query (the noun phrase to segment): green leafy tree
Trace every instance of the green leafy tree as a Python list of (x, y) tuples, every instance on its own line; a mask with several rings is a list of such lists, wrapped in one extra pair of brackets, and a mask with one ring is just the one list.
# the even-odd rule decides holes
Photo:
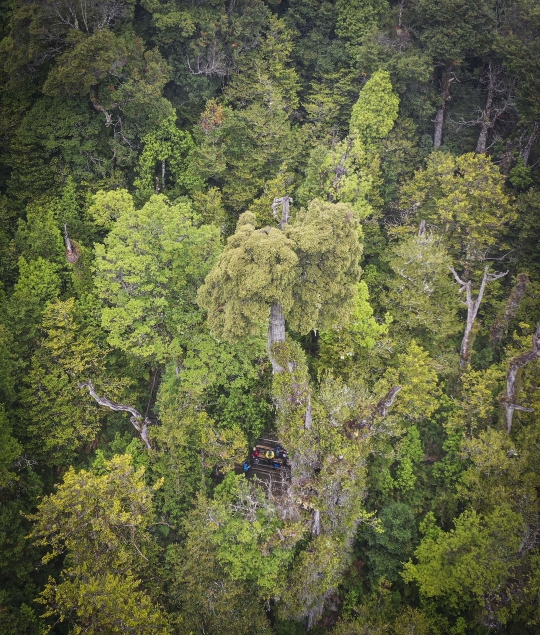
[(430, 156), (426, 168), (417, 172), (414, 179), (403, 187), (401, 208), (412, 210), (411, 221), (418, 223), (421, 219), (443, 236), (452, 257), (470, 266), (475, 262), (484, 260), (487, 254), (503, 249), (501, 238), (506, 226), (515, 216), (515, 211), (504, 188), (504, 176), (488, 156), (469, 153), (456, 157), (436, 151)]
[(416, 581), (425, 597), (444, 597), (449, 606), (462, 610), (474, 605), (483, 612), (481, 618), (486, 626), (502, 625), (508, 620), (513, 610), (511, 598), (507, 608), (499, 599), (501, 590), (508, 583), (519, 560), (519, 553), (523, 538), (523, 517), (502, 505), (486, 516), (468, 510), (454, 520), (455, 528), (445, 533), (434, 524), (432, 514), (423, 523), (424, 538), (415, 552), (417, 563), (408, 562), (405, 566), (404, 577), (406, 581)]
[(372, 210), (370, 204), (379, 204), (376, 188), (379, 181), (380, 160), (378, 154), (378, 146), (391, 130), (398, 115), (399, 99), (393, 91), (389, 73), (385, 71), (377, 71), (365, 84), (356, 103), (353, 107), (350, 122), (350, 133), (347, 138), (329, 148), (325, 145), (317, 145), (312, 152), (306, 170), (306, 180), (299, 193), (303, 198), (326, 197), (331, 201), (349, 202), (357, 209), (362, 217), (369, 216)]
[(190, 192), (196, 187), (202, 185), (197, 177), (189, 172), (189, 156), (195, 146), (190, 134), (179, 129), (176, 124), (176, 118), (172, 116), (165, 120), (157, 127), (149, 132), (142, 140), (143, 150), (139, 158), (138, 171), (139, 176), (135, 179), (134, 186), (137, 192), (138, 201), (146, 201), (153, 193), (166, 192), (168, 197), (173, 200), (179, 196)]
[(331, 204), (316, 200), (307, 209), (300, 211), (295, 223), (286, 226), (285, 231), (274, 228), (256, 229), (254, 214), (246, 213), (241, 216), (236, 234), (228, 239), (228, 245), (198, 293), (199, 302), (208, 312), (209, 326), (218, 337), (234, 340), (260, 332), (261, 325), (267, 323), (270, 307), (277, 304), (281, 307), (282, 319), (287, 319), (292, 329), (305, 333), (314, 328), (323, 328), (347, 319), (351, 312), (355, 287), (360, 270), (358, 265), (361, 249), (358, 240), (358, 227), (354, 212), (345, 204)]
[(457, 312), (459, 305), (454, 282), (450, 272), (451, 260), (447, 250), (439, 237), (434, 234), (425, 233), (407, 237), (388, 249), (385, 255), (394, 275), (387, 278), (388, 292), (385, 303), (401, 329), (405, 327), (429, 346), (433, 342), (440, 343), (461, 330), (457, 317)]
[(201, 318), (195, 299), (196, 291), (210, 268), (220, 248), (218, 228), (206, 225), (199, 226), (188, 203), (170, 204), (164, 196), (154, 196), (139, 210), (120, 215), (103, 245), (96, 244), (96, 288), (105, 305), (102, 315), (102, 325), (109, 333), (109, 344), (140, 358), (160, 362), (180, 356), (182, 344), (187, 342), (193, 329)]
[(168, 633), (167, 620), (141, 586), (139, 577), (148, 566), (148, 559), (154, 550), (153, 542), (147, 531), (152, 521), (152, 488), (146, 485), (143, 478), (144, 469), (135, 470), (130, 455), (114, 456), (109, 462), (99, 457), (90, 471), (69, 469), (55, 492), (42, 500), (36, 513), (29, 517), (35, 523), (30, 537), (35, 544), (49, 548), (43, 562), (66, 553), (61, 582), (50, 579), (39, 599), (47, 606), (46, 617), (54, 616), (71, 624), (75, 633), (120, 633), (128, 631), (142, 634), (150, 628), (157, 633)]

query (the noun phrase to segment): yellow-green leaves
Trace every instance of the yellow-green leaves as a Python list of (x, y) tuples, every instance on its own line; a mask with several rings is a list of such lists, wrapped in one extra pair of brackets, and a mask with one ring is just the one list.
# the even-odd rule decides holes
[(146, 485), (143, 478), (144, 469), (135, 470), (130, 455), (114, 456), (110, 461), (98, 458), (93, 469), (77, 472), (71, 467), (55, 493), (44, 498), (39, 505), (36, 514), (28, 517), (35, 522), (30, 537), (35, 544), (49, 548), (44, 563), (61, 554), (66, 555), (62, 581), (58, 583), (51, 578), (42, 593), (40, 601), (49, 607), (44, 616), (54, 616), (74, 624), (74, 633), (124, 633), (128, 631), (142, 635), (149, 632), (163, 634), (168, 633), (166, 621), (145, 591), (140, 589), (139, 574), (144, 571), (154, 547), (147, 530), (152, 520), (152, 488)]
[(267, 323), (270, 305), (275, 301), (281, 304), (285, 316), (295, 330), (305, 333), (314, 328), (329, 327), (348, 318), (353, 309), (356, 285), (360, 272), (358, 263), (361, 254), (357, 219), (349, 206), (342, 204), (335, 205), (314, 200), (307, 209), (300, 212), (296, 221), (283, 232), (276, 228), (255, 229), (255, 216), (249, 212), (244, 213), (239, 220), (237, 231), (228, 241), (228, 245), (198, 293), (199, 304), (208, 311), (210, 327), (218, 337), (233, 340), (260, 332), (260, 328)]
[(444, 234), (445, 240), (453, 256), (467, 262), (483, 260), (490, 252), (499, 251), (503, 248), (501, 237), (507, 223), (516, 217), (510, 199), (504, 190), (504, 177), (488, 156), (470, 153), (455, 157), (438, 151), (430, 156), (426, 169), (418, 172), (412, 181), (403, 188), (402, 207), (414, 210), (414, 223), (426, 220), (427, 224), (435, 227), (438, 232)]
[(386, 71), (377, 71), (371, 77), (363, 88), (357, 101), (353, 108), (350, 123), (350, 133), (353, 138), (361, 143), (363, 147), (371, 150), (376, 142), (385, 137), (391, 131), (398, 116), (399, 102), (399, 97), (394, 93), (390, 79), (390, 74)]
[(293, 287), (298, 275), (298, 258), (294, 250), (294, 243), (282, 232), (276, 228), (255, 229), (255, 216), (247, 211), (240, 217), (237, 232), (228, 239), (228, 244), (197, 294), (199, 303), (208, 313), (208, 320), (211, 329), (217, 337), (235, 341), (249, 335), (257, 334), (268, 319), (269, 307), (274, 300), (280, 302), (286, 312), (292, 309), (293, 303)]
[(122, 214), (106, 239), (104, 245), (96, 244), (96, 288), (105, 305), (102, 315), (102, 324), (109, 333), (109, 342), (120, 349), (144, 359), (165, 361), (179, 355), (181, 343), (189, 337), (190, 329), (200, 320), (198, 308), (195, 303), (195, 293), (212, 264), (220, 248), (218, 227), (205, 225), (197, 227), (190, 205), (186, 203), (171, 205), (164, 196), (154, 196), (141, 209)]

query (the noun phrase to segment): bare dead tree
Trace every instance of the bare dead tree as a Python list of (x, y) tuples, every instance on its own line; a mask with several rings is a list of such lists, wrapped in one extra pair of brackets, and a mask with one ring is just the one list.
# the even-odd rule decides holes
[(207, 48), (203, 55), (197, 55), (193, 63), (188, 56), (186, 59), (188, 67), (192, 75), (200, 75), (224, 77), (228, 75), (232, 69), (226, 58), (225, 54), (218, 44), (215, 38)]
[[(284, 196), (279, 198), (274, 198), (272, 205), (272, 209), (273, 215), (276, 219), (280, 217), (279, 227), (283, 231), (289, 220), (290, 216), (290, 206), (293, 202), (292, 198), (288, 196)], [(282, 210), (281, 217), (279, 215), (279, 207), (282, 206)]]
[(308, 402), (304, 423), (304, 429), (306, 430), (310, 430), (312, 426), (312, 412), (311, 397), (309, 394), (308, 398)]
[(470, 362), (471, 352), (471, 337), (474, 325), (480, 305), (484, 296), (485, 290), (488, 283), (504, 277), (508, 272), (489, 274), (489, 265), (485, 267), (483, 276), (477, 296), (473, 298), (472, 285), (472, 281), (465, 281), (460, 278), (454, 268), (449, 267), (459, 285), (461, 285), (459, 292), (466, 291), (466, 298), (464, 303), (467, 308), (467, 317), (465, 330), (460, 349), (460, 368), (465, 369)]
[(384, 418), (386, 417), (398, 394), (403, 387), (398, 385), (391, 388), (385, 396), (380, 400), (375, 408), (371, 417), (371, 421), (377, 418)]
[(490, 335), (490, 342), (496, 347), (500, 345), (502, 339), (510, 324), (515, 318), (522, 299), (525, 294), (530, 283), (529, 276), (525, 273), (520, 273), (517, 277), (516, 282), (505, 305), (504, 311), (501, 316), (497, 318), (492, 327)]
[(531, 408), (525, 407), (516, 404), (517, 390), (517, 377), (519, 370), (529, 363), (540, 357), (540, 325), (538, 325), (532, 337), (532, 349), (521, 354), (511, 359), (509, 363), (509, 368), (506, 379), (506, 392), (503, 397), (501, 402), (506, 412), (506, 425), (507, 433), (511, 434), (513, 419), (513, 414), (515, 410), (530, 412), (535, 411)]
[(106, 120), (105, 127), (109, 127), (113, 124), (112, 116), (98, 101), (93, 91), (90, 91), (89, 95), (91, 103), (95, 109), (105, 115)]
[(130, 421), (139, 434), (148, 449), (152, 449), (149, 438), (148, 430), (148, 426), (151, 425), (151, 421), (148, 416), (144, 416), (137, 410), (131, 406), (127, 405), (114, 403), (105, 397), (102, 397), (97, 394), (91, 380), (79, 383), (79, 388), (87, 387), (90, 395), (99, 405), (104, 406), (114, 411), (118, 411), (127, 412), (131, 414)]
[(352, 430), (370, 429), (375, 421), (378, 419), (384, 419), (387, 415), (395, 400), (398, 394), (401, 390), (403, 386), (397, 385), (390, 389), (384, 397), (364, 416), (356, 420), (347, 421), (344, 425), (345, 432), (349, 437)]

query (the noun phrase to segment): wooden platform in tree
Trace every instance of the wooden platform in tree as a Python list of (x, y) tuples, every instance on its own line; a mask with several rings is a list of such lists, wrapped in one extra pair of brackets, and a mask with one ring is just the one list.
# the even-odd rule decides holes
[[(290, 467), (285, 459), (278, 457), (266, 458), (265, 452), (274, 452), (277, 445), (286, 452), (277, 439), (270, 437), (260, 437), (255, 444), (261, 454), (257, 462), (251, 458), (251, 448), (249, 454), (250, 468), (245, 477), (252, 479), (255, 478), (262, 482), (269, 490), (269, 494), (273, 496), (278, 496), (284, 493), (286, 487), (290, 480)], [(238, 473), (244, 472), (243, 465), (239, 465), (235, 471)], [(275, 467), (276, 462), (280, 467)]]

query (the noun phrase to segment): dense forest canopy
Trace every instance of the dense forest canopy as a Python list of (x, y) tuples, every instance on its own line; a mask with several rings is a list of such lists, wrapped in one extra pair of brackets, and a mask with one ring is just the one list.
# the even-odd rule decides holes
[(0, 632), (6, 635), (76, 634), (237, 635), (484, 635), (533, 635), (540, 631), (540, 287), (540, 1), (525, 0), (0, 0)]

